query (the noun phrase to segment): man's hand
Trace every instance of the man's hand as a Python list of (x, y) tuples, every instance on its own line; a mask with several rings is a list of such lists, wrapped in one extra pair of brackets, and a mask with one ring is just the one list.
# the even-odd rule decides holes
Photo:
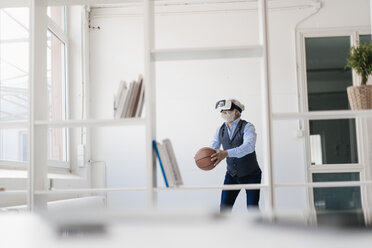
[(217, 165), (224, 159), (227, 157), (228, 157), (228, 152), (224, 150), (216, 149), (216, 153), (211, 155), (211, 160), (216, 162), (214, 163), (215, 167)]

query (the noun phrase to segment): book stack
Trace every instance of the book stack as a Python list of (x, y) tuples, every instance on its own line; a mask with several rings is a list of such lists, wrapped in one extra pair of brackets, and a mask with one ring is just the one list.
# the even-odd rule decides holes
[(153, 140), (153, 144), (159, 163), (162, 172), (166, 187), (173, 187), (183, 185), (183, 182), (179, 169), (171, 142), (169, 139), (164, 139), (166, 140), (163, 140), (162, 144)]
[(140, 75), (137, 81), (135, 81), (128, 83), (125, 81), (120, 81), (118, 89), (114, 99), (114, 118), (126, 118), (141, 117), (144, 103), (144, 91), (145, 87), (143, 81), (142, 75)]

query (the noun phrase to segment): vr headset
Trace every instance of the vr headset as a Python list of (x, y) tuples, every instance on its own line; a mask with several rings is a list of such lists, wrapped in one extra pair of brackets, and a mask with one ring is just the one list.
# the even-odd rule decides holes
[(229, 100), (221, 100), (216, 103), (215, 108), (216, 109), (220, 112), (225, 111), (230, 111), (234, 109), (238, 110), (241, 114), (242, 110), (242, 109), (231, 101)]

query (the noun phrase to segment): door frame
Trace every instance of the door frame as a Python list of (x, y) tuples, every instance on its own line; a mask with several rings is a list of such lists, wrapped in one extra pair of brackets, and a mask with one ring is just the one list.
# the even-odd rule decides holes
[[(296, 37), (296, 64), (297, 80), (298, 102), (298, 107), (300, 112), (308, 112), (307, 76), (306, 69), (306, 59), (305, 38), (328, 37), (350, 36), (350, 46), (356, 45), (359, 40), (359, 35), (370, 35), (371, 31), (369, 26), (358, 26), (360, 27), (344, 28), (303, 29), (298, 29), (295, 35)], [(309, 120), (299, 120), (299, 125), (300, 129), (304, 130), (304, 163), (306, 166), (306, 172), (307, 182), (313, 183), (312, 176), (313, 173), (329, 173), (352, 172), (359, 172), (360, 177), (360, 181), (370, 180), (370, 172), (366, 170), (368, 166), (364, 166), (368, 163), (368, 152), (369, 148), (368, 143), (368, 139), (362, 135), (367, 129), (367, 123), (366, 118), (361, 117), (355, 118), (356, 128), (358, 163), (342, 164), (338, 165), (336, 164), (311, 166), (310, 141), (310, 137)], [(369, 225), (371, 213), (368, 211), (367, 190), (367, 185), (360, 185), (361, 195), (361, 201), (365, 223)], [(308, 201), (311, 218), (316, 224), (316, 213), (313, 194), (313, 188), (307, 188), (308, 197)], [(353, 85), (356, 85), (359, 80), (359, 77), (353, 69), (352, 76)]]

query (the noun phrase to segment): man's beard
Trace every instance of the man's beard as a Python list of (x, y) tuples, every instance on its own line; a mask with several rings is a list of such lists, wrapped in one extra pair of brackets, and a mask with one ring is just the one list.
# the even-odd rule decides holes
[(225, 121), (230, 122), (234, 121), (235, 115), (235, 111), (231, 112), (221, 112), (221, 116)]

